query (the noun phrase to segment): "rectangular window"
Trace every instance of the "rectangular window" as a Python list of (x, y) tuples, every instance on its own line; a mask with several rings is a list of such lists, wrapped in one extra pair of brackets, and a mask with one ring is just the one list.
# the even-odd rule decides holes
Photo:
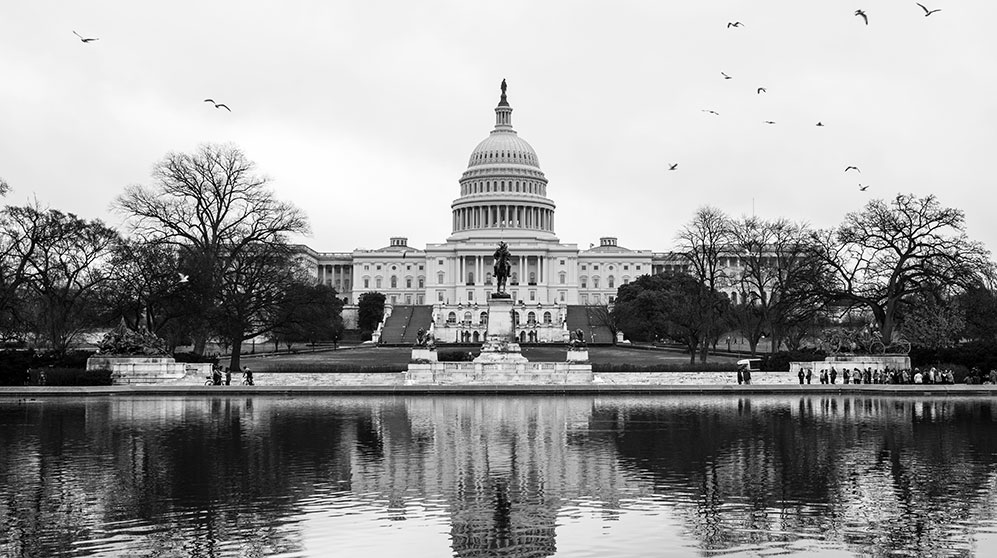
[(598, 264), (594, 264), (596, 265), (593, 265), (593, 270), (598, 270), (599, 268)]
[(640, 271), (641, 269), (641, 265), (639, 264), (638, 263), (635, 267), (637, 271)]
[(370, 285), (370, 281), (369, 278), (364, 278), (363, 280), (363, 284), (365, 289), (368, 289)]
[(405, 269), (410, 271), (411, 269), (411, 265), (407, 265), (406, 267), (407, 268)]
[(531, 290), (529, 294), (530, 296), (530, 301), (532, 302), (536, 301), (536, 291)]
[(561, 302), (565, 302), (566, 298), (566, 292), (564, 291), (560, 291), (559, 294), (559, 301)]
[(444, 264), (444, 260), (443, 259), (439, 259), (438, 261), (438, 265), (441, 266), (445, 265)]
[(376, 265), (376, 270), (381, 270), (381, 265), (379, 264)]
[(424, 266), (425, 265), (421, 264), (418, 267), (419, 272), (424, 270)]
[(566, 262), (564, 259), (562, 259), (559, 261), (559, 265), (564, 266)]
[(364, 266), (364, 270), (367, 271), (368, 271), (370, 266), (368, 265), (370, 264), (365, 264)]
[(623, 270), (625, 271), (629, 269), (629, 266), (627, 265), (623, 265)]
[(586, 265), (584, 264), (582, 265), (581, 266), (581, 270), (586, 270)]
[(408, 305), (411, 305), (412, 303), (412, 299), (411, 295), (406, 295), (405, 299), (405, 303)]
[(438, 296), (438, 302), (443, 302), (444, 300), (444, 291), (439, 291), (437, 292)]
[(474, 291), (472, 290), (468, 290), (467, 293), (467, 299), (470, 303), (471, 302), (474, 300)]

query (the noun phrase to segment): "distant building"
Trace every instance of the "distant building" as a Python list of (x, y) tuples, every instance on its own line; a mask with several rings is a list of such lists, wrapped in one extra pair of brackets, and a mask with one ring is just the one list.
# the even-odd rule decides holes
[(540, 167), (536, 151), (513, 129), (511, 115), (513, 111), (503, 90), (495, 114), (494, 130), (472, 150), (466, 170), (459, 180), (459, 196), (451, 203), (452, 233), (443, 243), (430, 244), (423, 248), (409, 247), (405, 237), (392, 237), (388, 245), (380, 249), (335, 253), (318, 252), (303, 246), (301, 255), (319, 282), (335, 287), (348, 304), (354, 304), (363, 292), (376, 291), (385, 294), (389, 305), (432, 305), (437, 338), (444, 341), (482, 341), (487, 323), (487, 297), (496, 290), (493, 278), (493, 254), (499, 242), (505, 240), (514, 259), (507, 289), (520, 308), (514, 317), (522, 326), (520, 340), (539, 342), (563, 340), (567, 306), (607, 305), (615, 301), (617, 289), (638, 277), (668, 269), (689, 270), (681, 254), (629, 249), (619, 245), (616, 236), (601, 237), (599, 245), (580, 250), (577, 244), (562, 243), (555, 234), (555, 203), (548, 195), (548, 181)]

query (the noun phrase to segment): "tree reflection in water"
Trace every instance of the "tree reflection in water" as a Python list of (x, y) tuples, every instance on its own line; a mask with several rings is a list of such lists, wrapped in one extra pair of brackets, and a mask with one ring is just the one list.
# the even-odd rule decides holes
[(399, 521), (418, 513), (440, 515), (454, 556), (551, 556), (557, 551), (557, 526), (579, 521), (579, 502), (597, 505), (603, 521), (625, 521), (626, 512), (651, 509), (678, 519), (683, 547), (692, 553), (740, 550), (819, 539), (825, 547), (876, 555), (889, 553), (969, 555), (979, 524), (994, 525), (997, 441), (992, 401), (966, 398), (788, 397), (498, 397), (274, 397), (249, 398), (128, 398), (52, 399), (33, 404), (0, 399), (0, 556), (125, 555), (156, 547), (162, 556), (324, 555), (307, 543), (317, 536), (305, 527), (308, 514), (370, 514), (370, 528), (348, 533), (320, 533), (321, 539), (375, 552), (382, 538), (381, 520)]

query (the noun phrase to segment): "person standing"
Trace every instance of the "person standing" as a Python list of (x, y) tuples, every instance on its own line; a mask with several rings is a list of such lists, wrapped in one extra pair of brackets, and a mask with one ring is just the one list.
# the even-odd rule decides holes
[(230, 368), (226, 366), (225, 369), (225, 385), (231, 385), (231, 372)]
[(805, 374), (804, 368), (801, 367), (798, 372), (799, 384), (802, 385), (804, 384)]
[(850, 381), (850, 371), (848, 368), (844, 368), (842, 372), (843, 384), (847, 385)]
[(248, 366), (244, 366), (243, 369), (244, 380), (247, 385), (254, 385), (253, 378), (253, 374)]
[(746, 366), (743, 371), (743, 376), (744, 384), (746, 385), (750, 385), (751, 375), (750, 367)]
[(806, 373), (806, 383), (811, 385), (811, 381), (813, 372), (812, 368), (807, 368)]
[(837, 373), (836, 369), (832, 366), (830, 370), (830, 384), (834, 384), (836, 383)]

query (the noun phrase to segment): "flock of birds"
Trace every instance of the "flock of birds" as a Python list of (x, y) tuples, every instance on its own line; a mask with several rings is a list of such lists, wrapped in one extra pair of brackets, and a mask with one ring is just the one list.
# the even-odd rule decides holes
[[(231, 113), (231, 109), (227, 105), (223, 103), (219, 103), (210, 98), (208, 99), (204, 99), (204, 102), (210, 103), (217, 109), (223, 108)], [(71, 32), (80, 39), (82, 43), (86, 44), (100, 40), (96, 37), (84, 37), (74, 30)]]
[[(224, 109), (230, 112), (232, 111), (226, 104), (217, 102), (210, 98), (206, 98), (203, 102), (210, 103), (216, 109)], [(924, 16), (927, 17), (937, 12), (941, 11), (941, 9), (931, 9), (920, 3), (914, 3), (924, 11)], [(864, 10), (860, 9), (854, 11), (854, 16), (861, 17), (866, 26), (870, 23), (868, 16)], [(81, 35), (74, 30), (73, 33), (85, 44), (99, 40), (99, 38), (93, 37), (85, 37)], [(727, 22), (727, 29), (744, 27), (745, 26), (741, 21)], [(721, 115), (717, 111), (709, 109), (703, 109), (702, 112), (717, 116)], [(766, 87), (757, 87), (756, 94), (768, 93)], [(730, 80), (734, 77), (722, 71), (721, 75), (724, 80)], [(861, 172), (856, 166), (850, 165), (845, 168), (845, 172), (852, 170)], [(678, 163), (671, 163), (668, 169), (670, 171), (676, 171), (678, 167)], [(859, 191), (866, 191), (870, 186), (859, 183)], [(777, 122), (770, 120), (766, 120), (762, 123), (769, 125), (773, 125)], [(818, 121), (815, 127), (824, 127), (823, 121)]]
[[(927, 17), (937, 12), (941, 11), (941, 9), (931, 9), (918, 2), (914, 3), (924, 11), (924, 16)], [(859, 9), (854, 12), (854, 16), (861, 17), (866, 26), (869, 24), (868, 16), (863, 9)], [(727, 22), (727, 29), (745, 27), (741, 21)], [(721, 114), (713, 109), (702, 109), (702, 112), (716, 116)], [(861, 173), (858, 167), (850, 165), (845, 168), (846, 173), (851, 170)], [(672, 163), (668, 165), (668, 171), (676, 171), (678, 167), (678, 163)], [(722, 71), (720, 73), (724, 80), (730, 80), (734, 77)], [(766, 87), (758, 87), (755, 94), (767, 93)], [(858, 188), (861, 191), (866, 191), (870, 186), (859, 183)], [(766, 120), (762, 123), (769, 125), (773, 125), (777, 122), (770, 120)], [(822, 121), (818, 121), (815, 127), (825, 127)]]

